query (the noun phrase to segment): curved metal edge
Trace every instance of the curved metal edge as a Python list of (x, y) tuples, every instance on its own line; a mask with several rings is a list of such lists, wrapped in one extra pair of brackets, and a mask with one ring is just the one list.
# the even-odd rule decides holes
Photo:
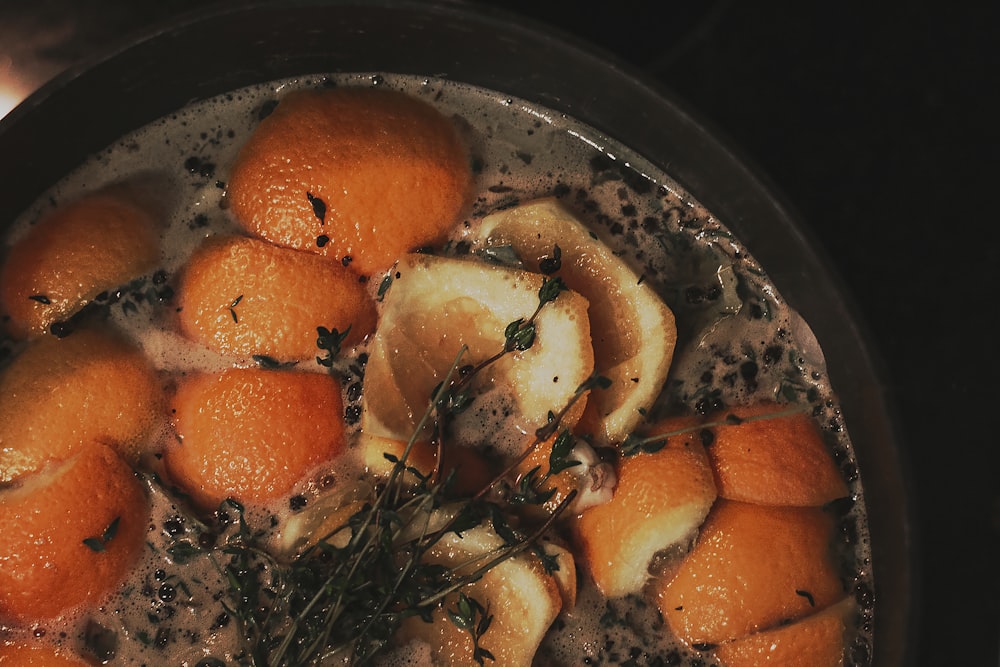
[[(641, 155), (661, 167), (728, 226), (769, 272), (779, 291), (817, 332), (855, 444), (869, 502), (877, 595), (892, 606), (876, 605), (875, 665), (909, 665), (908, 638), (913, 636), (916, 587), (912, 505), (905, 458), (899, 446), (898, 422), (881, 363), (844, 284), (773, 185), (715, 129), (696, 119), (674, 95), (615, 57), (559, 30), (491, 7), (454, 2), (381, 1), (362, 3), (318, 0), (285, 3), (250, 2), (196, 10), (123, 43), (51, 80), (0, 122), (0, 182), (19, 185), (0, 194), (0, 226), (17, 215), (54, 182), (121, 135), (191, 102), (256, 82), (310, 72), (336, 71), (349, 61), (355, 71), (401, 70), (391, 56), (435, 36), (452, 40), (449, 54), (425, 49), (408, 59), (404, 72), (441, 76), (503, 91), (571, 115), (627, 146), (641, 146)], [(381, 49), (361, 53), (351, 48), (391, 27), (392, 37)], [(334, 33), (341, 44), (330, 44)]]

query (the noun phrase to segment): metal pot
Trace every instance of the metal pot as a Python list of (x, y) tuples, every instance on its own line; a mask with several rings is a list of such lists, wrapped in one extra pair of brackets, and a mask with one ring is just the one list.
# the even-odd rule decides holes
[(809, 322), (822, 347), (851, 432), (867, 496), (876, 587), (874, 666), (887, 667), (907, 664), (915, 595), (910, 502), (892, 407), (868, 335), (825, 260), (773, 188), (761, 180), (745, 159), (734, 154), (714, 133), (642, 74), (574, 39), (491, 8), (447, 2), (315, 0), (224, 5), (180, 17), (143, 37), (55, 78), (0, 121), (0, 225), (6, 225), (56, 180), (118, 137), (192, 101), (258, 82), (311, 72), (382, 71), (439, 76), (505, 92), (566, 113), (629, 146), (665, 170), (735, 233), (767, 270), (780, 293)]

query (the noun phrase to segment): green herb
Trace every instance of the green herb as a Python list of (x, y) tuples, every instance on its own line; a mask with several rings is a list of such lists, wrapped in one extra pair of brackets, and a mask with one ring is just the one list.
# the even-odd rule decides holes
[(477, 253), (481, 258), (490, 263), (504, 266), (517, 267), (522, 266), (521, 260), (511, 245), (504, 245), (502, 246), (488, 246)]
[(630, 456), (642, 453), (652, 453), (660, 450), (666, 445), (669, 438), (699, 432), (703, 443), (708, 445), (715, 439), (711, 429), (720, 426), (731, 426), (789, 416), (811, 410), (811, 406), (794, 405), (782, 410), (748, 417), (740, 417), (732, 413), (726, 413), (722, 418), (644, 437), (634, 434), (629, 434), (621, 445), (621, 452), (623, 456)]
[[(523, 535), (510, 528), (500, 507), (480, 501), (468, 503), (441, 527), (431, 524), (434, 511), (442, 507), (443, 486), (423, 478), (411, 489), (405, 462), (414, 441), (410, 442), (377, 495), (333, 534), (349, 531), (350, 539), (345, 547), (335, 547), (326, 536), (286, 566), (275, 562), (257, 543), (237, 506), (238, 528), (221, 551), (231, 559), (221, 567), (230, 585), (226, 611), (241, 624), (250, 665), (274, 667), (317, 664), (334, 656), (350, 656), (351, 664), (364, 665), (386, 647), (404, 619), (416, 616), (429, 621), (433, 610), (446, 597), (479, 578), (491, 568), (525, 550), (542, 534)], [(460, 572), (425, 562), (426, 553), (448, 533), (457, 533), (479, 522), (486, 516), (506, 544), (501, 552), (484, 554), (470, 572)], [(478, 643), (488, 624), (469, 597), (468, 607), (459, 610), (462, 619), (473, 623), (478, 658), (489, 659), (490, 652)]]
[(559, 293), (568, 289), (563, 280), (559, 277), (552, 277), (544, 280), (539, 292), (539, 309), (547, 303), (555, 300)]
[(572, 435), (568, 429), (562, 429), (554, 442), (549, 458), (549, 474), (556, 474), (562, 471), (582, 464), (580, 461), (572, 460), (567, 459), (575, 444)]
[(339, 355), (343, 342), (349, 334), (351, 328), (350, 326), (342, 333), (335, 329), (328, 329), (319, 325), (317, 328), (317, 335), (316, 346), (321, 350), (326, 351), (326, 355), (322, 357), (318, 356), (315, 358), (318, 364), (327, 368), (332, 368), (335, 358)]
[[(522, 532), (510, 519), (510, 505), (485, 499), (488, 491), (508, 476), (505, 470), (473, 497), (450, 505), (447, 492), (454, 478), (439, 469), (426, 475), (407, 463), (418, 436), (430, 424), (438, 447), (444, 447), (448, 421), (471, 404), (470, 383), (477, 373), (506, 354), (531, 347), (534, 341), (533, 323), (541, 308), (566, 288), (559, 279), (546, 280), (539, 292), (539, 306), (530, 317), (510, 323), (502, 350), (476, 366), (462, 365), (464, 346), (438, 387), (400, 456), (386, 456), (393, 463), (390, 473), (360, 510), (340, 526), (285, 564), (266, 552), (259, 535), (250, 529), (240, 504), (228, 500), (219, 510), (232, 521), (210, 554), (228, 583), (225, 611), (240, 624), (245, 664), (255, 667), (302, 667), (337, 658), (353, 665), (365, 665), (383, 650), (406, 619), (416, 617), (430, 622), (434, 610), (455, 594), (454, 607), (446, 610), (446, 618), (472, 637), (474, 661), (481, 665), (494, 656), (482, 642), (493, 618), (488, 609), (462, 589), (499, 564), (528, 550), (538, 556), (549, 573), (559, 568), (555, 557), (547, 555), (538, 541), (575, 498), (572, 492), (530, 532)], [(427, 555), (448, 534), (458, 535), (484, 524), (503, 541), (502, 547), (488, 551), (454, 569), (428, 562)], [(556, 438), (546, 476), (579, 464), (567, 458), (574, 442), (566, 430)], [(328, 366), (346, 334), (319, 327), (317, 345), (330, 353), (318, 362)], [(544, 477), (528, 475), (523, 500), (538, 503), (546, 500), (534, 484)], [(193, 558), (195, 546), (181, 541), (172, 546), (174, 558)], [(595, 377), (580, 387), (574, 401), (602, 382)], [(567, 407), (550, 416), (549, 426), (555, 430)]]
[[(539, 302), (535, 310), (527, 320), (520, 318), (509, 323), (504, 332), (505, 342), (502, 354), (513, 351), (523, 351), (528, 349), (533, 345), (536, 332), (534, 322), (543, 307), (556, 299), (559, 294), (568, 288), (559, 276), (553, 278), (545, 278), (538, 292)], [(496, 358), (491, 358), (485, 363), (492, 363)]]
[(525, 323), (523, 319), (519, 319), (509, 323), (505, 330), (505, 351), (523, 351), (528, 349), (533, 345), (535, 334), (535, 328), (533, 323)]
[(83, 540), (83, 544), (90, 548), (93, 552), (103, 552), (105, 549), (104, 544), (99, 538), (95, 537), (88, 537)]
[(113, 519), (100, 536), (94, 536), (83, 539), (83, 544), (95, 552), (101, 552), (105, 551), (106, 546), (117, 534), (121, 517), (120, 516)]
[(561, 260), (562, 256), (560, 247), (556, 244), (554, 246), (552, 255), (542, 258), (539, 263), (539, 268), (540, 272), (546, 275), (550, 275), (558, 271), (561, 267)]
[(473, 658), (478, 665), (484, 665), (486, 659), (495, 660), (495, 656), (489, 651), (480, 645), (480, 641), (491, 625), (493, 617), (477, 600), (467, 597), (464, 593), (460, 593), (456, 608), (448, 610), (449, 618), (456, 627), (469, 633), (473, 642)]
[(641, 453), (654, 453), (664, 447), (667, 442), (667, 437), (659, 435), (645, 438), (640, 437), (630, 433), (625, 439), (620, 446), (621, 452), (623, 456), (629, 456)]
[(240, 303), (245, 296), (241, 294), (232, 301), (229, 307), (229, 310), (234, 323), (238, 323), (239, 321), (237, 313), (235, 309)]
[(204, 554), (205, 550), (186, 540), (178, 540), (165, 550), (175, 564), (182, 565), (187, 563), (195, 558)]
[(380, 302), (384, 300), (384, 297), (394, 280), (392, 274), (387, 274), (381, 279), (377, 292), (376, 299)]
[(544, 278), (538, 293), (538, 304), (533, 312), (527, 319), (519, 318), (511, 322), (505, 327), (504, 336), (505, 340), (502, 349), (495, 354), (476, 365), (467, 369), (458, 382), (459, 386), (465, 386), (483, 369), (491, 365), (507, 354), (516, 351), (525, 351), (533, 346), (536, 332), (534, 323), (544, 306), (554, 301), (562, 291), (568, 290), (565, 284), (560, 277)]

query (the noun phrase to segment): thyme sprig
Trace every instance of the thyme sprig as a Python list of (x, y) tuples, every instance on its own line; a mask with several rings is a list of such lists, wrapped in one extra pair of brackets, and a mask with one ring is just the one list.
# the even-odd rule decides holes
[(545, 305), (554, 301), (560, 293), (568, 289), (563, 280), (557, 276), (544, 278), (538, 293), (538, 303), (534, 311), (527, 319), (521, 318), (512, 321), (505, 327), (504, 336), (504, 345), (498, 352), (482, 361), (474, 367), (463, 374), (459, 382), (459, 387), (463, 387), (469, 383), (474, 376), (506, 355), (515, 351), (524, 351), (532, 347), (536, 334), (535, 321)]
[[(474, 660), (481, 665), (494, 656), (482, 641), (493, 619), (490, 610), (463, 590), (498, 565), (530, 549), (540, 558), (548, 573), (559, 568), (555, 558), (545, 553), (539, 542), (574, 499), (573, 491), (531, 532), (523, 532), (512, 524), (508, 506), (487, 500), (487, 492), (511, 472), (505, 469), (478, 493), (456, 505), (448, 503), (446, 492), (454, 478), (439, 468), (426, 475), (408, 463), (412, 449), (431, 421), (438, 448), (444, 448), (449, 421), (473, 401), (468, 385), (478, 373), (507, 354), (528, 349), (535, 343), (535, 321), (542, 308), (567, 288), (558, 277), (543, 280), (537, 308), (528, 318), (515, 320), (506, 327), (502, 349), (476, 366), (461, 365), (467, 350), (463, 345), (398, 457), (386, 455), (393, 467), (368, 501), (343, 524), (314, 543), (288, 563), (279, 562), (262, 546), (261, 536), (252, 531), (239, 504), (228, 500), (223, 510), (237, 514), (225, 543), (211, 554), (229, 559), (216, 564), (229, 583), (224, 609), (238, 624), (243, 646), (239, 661), (251, 667), (302, 667), (320, 664), (334, 656), (351, 665), (365, 665), (388, 646), (393, 636), (407, 619), (417, 617), (430, 623), (435, 609), (449, 599), (457, 600), (445, 617), (471, 635)], [(434, 562), (427, 555), (449, 534), (460, 535), (482, 524), (490, 527), (502, 544), (451, 568)], [(570, 404), (550, 416), (549, 423), (535, 434), (540, 443), (556, 430), (567, 409), (601, 381), (597, 376), (582, 384)], [(559, 436), (549, 461), (550, 471), (535, 478), (539, 480), (578, 463), (566, 460), (573, 440)], [(343, 333), (319, 329), (320, 347), (335, 355)]]
[(633, 433), (628, 435), (620, 446), (622, 456), (630, 456), (642, 453), (653, 453), (663, 448), (666, 444), (669, 438), (694, 433), (705, 433), (705, 437), (711, 439), (711, 429), (720, 426), (729, 426), (790, 416), (807, 411), (812, 408), (808, 405), (795, 405), (782, 410), (745, 417), (740, 417), (732, 413), (727, 413), (721, 418), (647, 436), (641, 436)]
[(494, 616), (475, 599), (467, 597), (464, 593), (459, 593), (459, 599), (455, 609), (449, 609), (448, 614), (451, 621), (457, 627), (469, 633), (474, 645), (473, 658), (478, 665), (484, 665), (486, 659), (495, 660), (495, 656), (489, 651), (481, 646), (480, 641), (490, 627)]
[[(500, 350), (477, 364), (462, 368), (460, 373), (450, 373), (450, 381), (440, 383), (435, 390), (436, 396), (433, 402), (437, 412), (432, 440), (437, 449), (437, 455), (433, 478), (439, 481), (443, 472), (441, 465), (447, 424), (452, 417), (466, 409), (474, 400), (468, 388), (478, 374), (507, 355), (517, 351), (526, 351), (533, 346), (536, 334), (535, 321), (545, 306), (555, 301), (560, 294), (568, 289), (564, 281), (559, 276), (543, 277), (543, 281), (538, 291), (538, 302), (533, 312), (526, 318), (519, 318), (509, 323), (504, 329), (504, 343)], [(537, 443), (532, 443), (524, 455), (525, 457)], [(560, 414), (564, 414), (572, 405), (564, 407)], [(491, 487), (482, 489), (481, 495), (487, 493)], [(578, 394), (572, 401), (579, 399)]]
[(83, 539), (82, 543), (95, 552), (103, 552), (106, 546), (117, 534), (121, 516), (116, 516), (105, 529), (100, 536), (93, 536)]

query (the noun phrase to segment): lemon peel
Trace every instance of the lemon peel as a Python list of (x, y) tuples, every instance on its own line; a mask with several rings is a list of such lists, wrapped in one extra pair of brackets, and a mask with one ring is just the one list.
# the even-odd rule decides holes
[[(385, 439), (408, 440), (427, 407), (435, 386), (442, 380), (463, 345), (469, 349), (461, 363), (476, 364), (492, 356), (504, 348), (506, 327), (513, 321), (529, 318), (539, 305), (538, 293), (545, 279), (544, 275), (471, 260), (420, 254), (405, 255), (397, 264), (392, 285), (385, 294), (379, 325), (370, 345), (361, 418), (362, 443), (385, 443)], [(569, 404), (577, 389), (591, 374), (594, 366), (586, 299), (573, 291), (564, 291), (541, 309), (535, 321), (537, 334), (531, 348), (510, 352), (484, 369), (473, 388), (489, 407), (467, 411), (469, 440), (482, 440), (482, 433), (492, 434), (493, 445), (502, 448), (507, 444), (496, 428), (509, 432), (517, 454), (523, 444), (523, 436), (546, 424), (549, 415)], [(568, 426), (578, 419), (580, 410), (563, 418)], [(495, 418), (499, 413), (502, 423), (485, 426), (482, 420)]]
[(619, 443), (635, 428), (661, 391), (671, 364), (677, 335), (674, 314), (652, 287), (647, 284), (588, 227), (554, 197), (535, 200), (488, 215), (472, 233), (471, 240), (483, 246), (510, 245), (531, 271), (553, 257), (556, 244), (561, 252), (559, 275), (570, 289), (583, 295), (589, 302), (590, 329), (594, 340), (595, 371), (611, 380), (611, 386), (605, 390), (591, 393), (580, 429), (589, 432), (597, 446)]

